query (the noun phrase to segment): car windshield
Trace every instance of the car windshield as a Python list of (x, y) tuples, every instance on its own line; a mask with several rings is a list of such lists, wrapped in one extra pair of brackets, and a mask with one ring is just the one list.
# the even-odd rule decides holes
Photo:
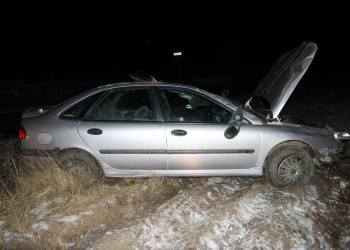
[[(216, 99), (220, 101), (231, 108), (235, 110), (237, 110), (238, 107), (241, 107), (244, 113), (251, 115), (260, 119), (264, 120), (267, 118), (249, 107), (247, 107), (243, 104), (236, 102), (233, 101), (225, 97), (210, 93), (206, 92), (210, 95)], [(245, 115), (244, 117), (246, 117)]]
[(233, 102), (229, 99), (225, 97), (212, 93), (209, 92), (204, 90), (202, 90), (200, 91), (209, 96), (210, 96), (215, 99), (218, 100), (227, 105), (234, 108), (239, 106), (239, 104)]
[(252, 110), (244, 106), (244, 105), (237, 102), (232, 101), (232, 100), (222, 96), (205, 91), (203, 91), (207, 94), (220, 101), (226, 105), (234, 109), (235, 110), (240, 106), (242, 106), (243, 111), (253, 114), (255, 113), (253, 112), (252, 111)]
[(262, 118), (268, 118), (272, 116), (271, 112), (271, 108), (269, 102), (264, 97), (260, 96), (253, 96), (248, 103), (248, 104), (245, 105), (246, 109), (250, 111), (252, 113)]
[(237, 103), (235, 103), (231, 100), (225, 97), (214, 94), (213, 94), (216, 98), (220, 100), (230, 106), (238, 107), (240, 105)]

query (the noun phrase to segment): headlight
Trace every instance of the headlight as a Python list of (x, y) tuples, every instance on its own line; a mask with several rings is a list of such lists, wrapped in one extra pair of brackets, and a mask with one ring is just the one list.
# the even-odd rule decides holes
[(348, 132), (335, 132), (334, 135), (335, 139), (338, 140), (349, 140), (350, 138), (350, 133)]

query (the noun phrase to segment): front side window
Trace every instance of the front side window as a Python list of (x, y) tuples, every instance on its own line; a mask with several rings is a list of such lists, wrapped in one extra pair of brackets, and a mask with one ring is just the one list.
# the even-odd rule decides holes
[(165, 121), (170, 122), (178, 122), (219, 123), (227, 123), (231, 117), (231, 113), (214, 102), (206, 98), (199, 95), (194, 94), (190, 92), (179, 90), (161, 90), (161, 102), (162, 108), (164, 115)]
[(99, 98), (104, 92), (105, 91), (101, 91), (101, 92), (94, 94), (82, 100), (75, 104), (64, 112), (61, 116), (61, 118), (66, 119), (81, 119), (92, 106)]
[(149, 92), (147, 89), (135, 89), (133, 90), (120, 90), (112, 92), (108, 96), (104, 98), (102, 102), (98, 105), (89, 118), (89, 120), (112, 121), (150, 121), (155, 120), (155, 116), (154, 111), (152, 107)]

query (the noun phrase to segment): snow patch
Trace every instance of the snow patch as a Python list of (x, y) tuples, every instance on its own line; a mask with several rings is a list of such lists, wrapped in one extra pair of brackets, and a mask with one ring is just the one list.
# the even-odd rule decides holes
[(69, 243), (65, 243), (65, 247), (68, 249), (70, 249), (75, 246), (75, 243), (71, 242), (67, 242)]
[(348, 181), (340, 181), (340, 189), (344, 189), (348, 187), (349, 183)]
[(30, 213), (34, 214), (36, 216), (36, 220), (38, 221), (42, 219), (49, 214), (48, 206), (50, 205), (50, 202), (44, 202), (42, 203), (36, 207), (34, 209), (30, 210)]
[(95, 213), (93, 211), (89, 210), (88, 211), (84, 211), (78, 214), (81, 215), (92, 215)]
[(42, 221), (37, 223), (36, 223), (31, 226), (31, 229), (34, 230), (42, 230), (47, 231), (49, 228), (48, 224), (46, 222)]
[(262, 216), (266, 215), (270, 210), (271, 212), (271, 205), (268, 201), (267, 203), (265, 198), (260, 194), (258, 194), (254, 197), (245, 197), (239, 200), (236, 214), (237, 216), (237, 220), (244, 222), (247, 222), (253, 219), (258, 216)]
[(23, 234), (13, 233), (9, 231), (5, 231), (3, 235), (3, 238), (6, 243), (9, 243), (14, 240), (18, 241), (22, 241), (26, 239), (33, 239), (34, 237), (35, 236), (31, 233), (27, 233)]
[[(254, 179), (232, 178), (216, 178), (209, 178), (206, 184), (186, 189), (162, 205), (148, 217), (134, 222), (127, 226), (106, 233), (100, 242), (96, 243), (95, 247), (99, 248), (104, 240), (109, 244), (115, 240), (116, 244), (122, 240), (128, 243), (131, 249), (171, 249), (175, 247), (181, 249), (249, 249), (253, 248), (286, 249), (304, 249), (313, 246), (326, 249), (331, 247), (328, 243), (324, 232), (315, 225), (319, 215), (324, 213), (328, 210), (315, 185), (307, 185), (301, 189), (281, 190), (260, 182), (254, 182)], [(331, 198), (333, 193), (326, 193)], [(347, 238), (343, 236), (343, 241), (346, 242)]]
[(56, 221), (66, 223), (75, 223), (79, 220), (80, 216), (78, 215), (71, 215), (67, 216), (63, 216), (59, 218), (56, 219)]
[(3, 240), (4, 238), (5, 242), (8, 242), (12, 240), (13, 238), (12, 233), (8, 231), (5, 231), (3, 235)]
[(6, 223), (6, 221), (2, 221), (1, 219), (0, 224), (0, 229), (1, 231), (4, 227), (5, 229)]

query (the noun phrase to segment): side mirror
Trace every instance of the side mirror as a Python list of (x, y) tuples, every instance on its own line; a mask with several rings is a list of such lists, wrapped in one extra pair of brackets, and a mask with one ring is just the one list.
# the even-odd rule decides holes
[(235, 137), (236, 137), (240, 130), (240, 126), (236, 124), (232, 124), (225, 130), (224, 135), (227, 139), (231, 139)]
[(224, 135), (227, 139), (231, 139), (235, 137), (236, 137), (240, 130), (242, 119), (243, 121), (243, 113), (242, 108), (241, 106), (237, 108), (237, 110), (232, 113), (232, 116), (229, 122), (229, 127), (225, 130)]

